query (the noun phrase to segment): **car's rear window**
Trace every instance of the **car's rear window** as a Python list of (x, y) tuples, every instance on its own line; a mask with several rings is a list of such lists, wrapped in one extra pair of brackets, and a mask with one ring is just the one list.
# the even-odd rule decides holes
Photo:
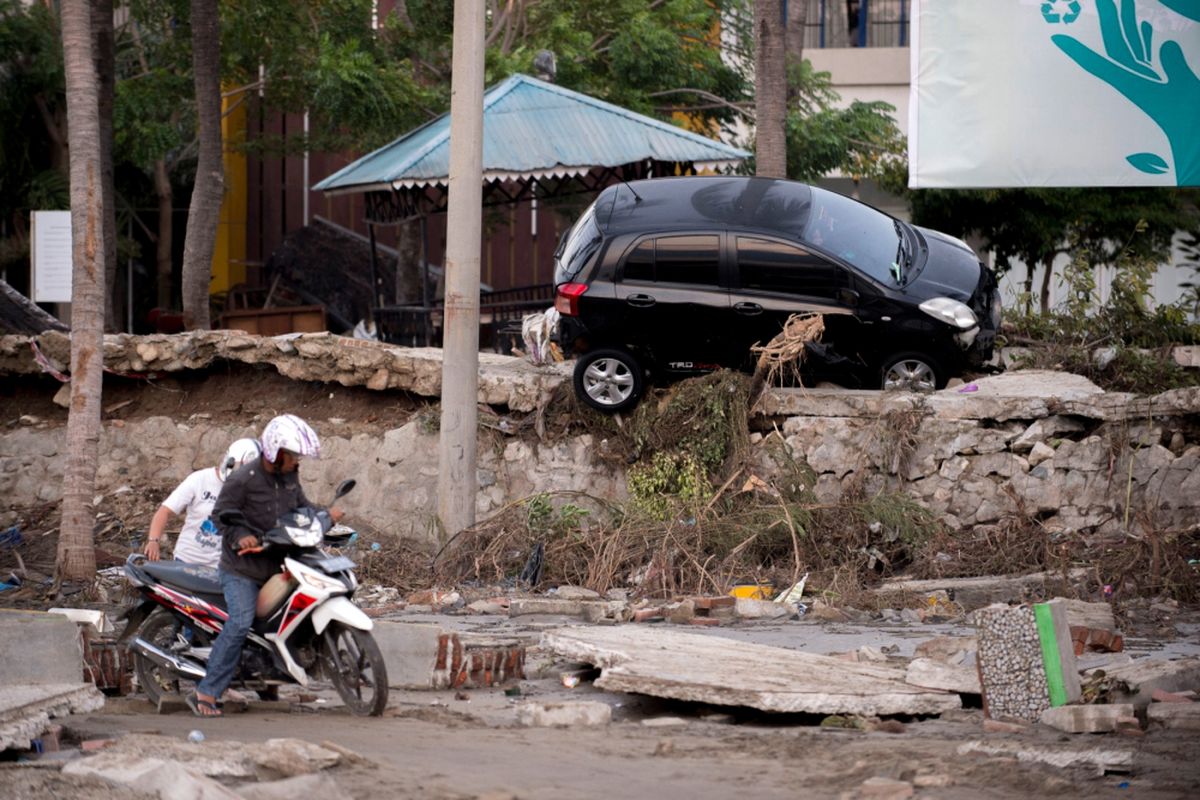
[(561, 250), (556, 257), (555, 283), (560, 284), (574, 281), (602, 244), (602, 236), (595, 219), (595, 204), (592, 204), (576, 222), (567, 235)]

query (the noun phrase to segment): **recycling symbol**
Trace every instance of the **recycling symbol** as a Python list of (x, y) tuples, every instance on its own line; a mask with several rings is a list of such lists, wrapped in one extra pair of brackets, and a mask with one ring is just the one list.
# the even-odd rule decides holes
[(1058, 23), (1069, 24), (1075, 22), (1081, 11), (1080, 3), (1076, 0), (1070, 0), (1066, 3), (1061, 0), (1048, 0), (1041, 5), (1042, 16), (1047, 23), (1053, 24)]

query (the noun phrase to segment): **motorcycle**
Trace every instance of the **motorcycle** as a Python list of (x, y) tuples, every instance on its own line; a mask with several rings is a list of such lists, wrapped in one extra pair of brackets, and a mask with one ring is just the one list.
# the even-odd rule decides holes
[[(275, 699), (280, 685), (292, 683), (307, 687), (315, 676), (328, 678), (353, 715), (379, 716), (387, 704), (388, 682), (383, 656), (371, 632), (374, 622), (351, 601), (357, 582), (350, 557), (328, 553), (321, 545), (346, 545), (354, 531), (334, 524), (327, 511), (304, 507), (282, 515), (270, 532), (254, 528), (240, 511), (224, 511), (219, 518), (224, 525), (242, 525), (256, 532), (264, 548), (285, 548), (283, 570), (268, 580), (259, 593), (255, 620), (246, 639), (232, 686), (256, 691), (262, 698)], [(140, 554), (131, 554), (125, 563), (125, 576), (141, 598), (124, 613), (128, 621), (120, 639), (133, 651), (137, 678), (151, 701), (158, 704), (164, 696), (180, 694), (180, 681), (198, 682), (204, 677), (211, 646), (227, 618), (224, 597), (216, 569), (170, 561), (150, 561)], [(355, 480), (344, 481), (337, 487), (334, 502), (354, 488)]]

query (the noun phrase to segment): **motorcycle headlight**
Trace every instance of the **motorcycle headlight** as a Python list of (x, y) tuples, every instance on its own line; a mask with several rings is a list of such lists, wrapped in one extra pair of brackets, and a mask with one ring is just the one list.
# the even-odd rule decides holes
[(314, 547), (322, 541), (324, 534), (319, 521), (313, 520), (309, 525), (305, 526), (293, 525), (289, 525), (285, 527), (288, 536), (297, 547)]
[(323, 591), (329, 592), (341, 590), (343, 591), (347, 588), (341, 581), (331, 577), (321, 576), (311, 572), (303, 571), (298, 571), (293, 574), (298, 580), (312, 588)]
[(921, 303), (919, 307), (922, 311), (934, 318), (963, 330), (969, 329), (979, 324), (976, 315), (969, 307), (958, 301), (945, 297), (936, 297)]

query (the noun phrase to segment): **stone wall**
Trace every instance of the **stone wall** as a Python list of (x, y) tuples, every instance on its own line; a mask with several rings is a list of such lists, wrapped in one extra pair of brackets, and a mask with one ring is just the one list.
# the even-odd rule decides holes
[[(418, 421), (379, 435), (322, 436), (322, 457), (303, 464), (305, 491), (315, 503), (328, 499), (339, 481), (353, 476), (359, 482), (354, 492), (341, 503), (353, 517), (395, 535), (434, 540), (438, 459), (437, 435), (423, 431)], [(140, 492), (155, 490), (159, 500), (192, 470), (217, 464), (231, 440), (256, 434), (252, 427), (215, 424), (190, 425), (161, 416), (104, 426), (100, 445), (101, 459), (97, 476), (97, 494), (104, 494), (127, 488)], [(553, 444), (480, 437), (479, 448), (477, 513), (481, 519), (512, 500), (543, 491), (582, 491), (604, 498), (624, 498), (624, 475), (591, 461), (592, 439), (586, 435)], [(21, 427), (0, 434), (0, 497), (5, 505), (22, 505), (61, 500), (64, 460), (65, 428)]]
[[(872, 491), (887, 487), (906, 490), (957, 529), (993, 523), (1009, 515), (1028, 516), (1050, 529), (1104, 533), (1195, 526), (1200, 519), (1200, 388), (1170, 391), (1153, 397), (1105, 392), (1082, 378), (1061, 373), (1017, 371), (925, 396), (827, 389), (779, 390), (765, 393), (752, 416), (760, 477), (771, 479), (779, 442), (812, 470), (818, 497), (833, 502), (855, 481)], [(118, 372), (173, 371), (201, 368), (223, 360), (270, 364), (287, 376), (435, 396), (440, 390), (441, 352), (388, 346), (321, 334), (268, 338), (216, 331), (175, 336), (106, 336), (105, 367)], [(379, 435), (323, 436), (324, 457), (305, 466), (305, 481), (315, 502), (328, 497), (339, 479), (355, 476), (360, 487), (345, 503), (354, 515), (387, 532), (419, 538), (435, 538), (437, 438), (415, 422)], [(477, 512), (482, 519), (509, 502), (542, 491), (572, 490), (619, 502), (626, 494), (624, 471), (593, 457), (602, 444), (585, 435), (551, 443), (488, 432), (480, 440)], [(215, 464), (230, 440), (255, 433), (248, 427), (153, 418), (105, 423), (96, 492), (168, 490), (193, 469)], [(10, 427), (0, 431), (0, 501), (9, 506), (56, 501), (61, 497), (63, 428)], [(543, 409), (551, 392), (570, 379), (569, 365), (535, 367), (520, 359), (481, 354), (479, 401), (520, 413)], [(68, 353), (66, 336), (46, 333), (39, 337), (0, 337), (0, 374), (30, 374), (46, 367), (33, 359), (35, 342), (50, 367), (61, 370)]]
[[(971, 393), (953, 389), (926, 396), (837, 391), (777, 392), (765, 397), (759, 409), (778, 420), (777, 429), (793, 459), (805, 461), (815, 475), (815, 492), (822, 502), (835, 502), (853, 481), (862, 481), (870, 493), (885, 487), (905, 490), (956, 529), (997, 522), (1005, 517), (1023, 516), (1038, 520), (1048, 530), (1109, 533), (1195, 527), (1200, 521), (1200, 389), (1175, 390), (1151, 397), (1104, 392), (1080, 377), (1061, 373), (1027, 371), (1010, 373), (976, 382)], [(766, 439), (759, 443), (762, 469), (772, 470)]]

